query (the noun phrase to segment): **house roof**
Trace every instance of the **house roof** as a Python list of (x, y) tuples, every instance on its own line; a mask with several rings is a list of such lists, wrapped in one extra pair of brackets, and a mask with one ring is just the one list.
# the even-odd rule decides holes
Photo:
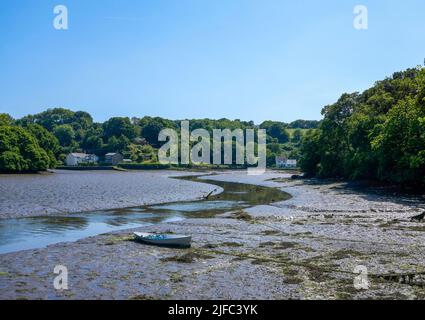
[(288, 158), (283, 156), (276, 156), (276, 160), (279, 161), (284, 161), (288, 160)]
[(120, 153), (108, 153), (104, 156), (113, 156), (118, 154)]
[(92, 154), (80, 153), (72, 153), (68, 154), (71, 155), (75, 157), (81, 157), (96, 156)]
[(89, 154), (81, 153), (71, 153), (69, 154), (75, 157), (84, 157), (88, 155)]

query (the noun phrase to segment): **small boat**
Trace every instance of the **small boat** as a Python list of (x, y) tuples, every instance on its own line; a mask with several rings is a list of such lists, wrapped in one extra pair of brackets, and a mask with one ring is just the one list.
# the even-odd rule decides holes
[(157, 245), (161, 246), (180, 247), (191, 247), (191, 236), (184, 235), (166, 234), (156, 234), (150, 233), (134, 232), (135, 238), (137, 240), (149, 244)]

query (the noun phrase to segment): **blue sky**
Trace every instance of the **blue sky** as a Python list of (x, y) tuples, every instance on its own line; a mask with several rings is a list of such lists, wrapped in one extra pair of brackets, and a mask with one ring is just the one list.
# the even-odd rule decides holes
[[(191, 118), (223, 118), (253, 120), (258, 123), (265, 120), (291, 121), (297, 119), (319, 119), (322, 106), (335, 102), (343, 92), (361, 91), (396, 71), (422, 64), (425, 57), (425, 2), (421, 0), (344, 0), (301, 0), (295, 1), (277, 0), (57, 0), (1, 0), (0, 8), (0, 112), (6, 112), (16, 117), (39, 112), (50, 107), (63, 107), (90, 112), (98, 122), (113, 116), (160, 116), (174, 119)], [(69, 12), (69, 30), (59, 31), (53, 28), (53, 7), (59, 4), (67, 5)], [(360, 31), (353, 28), (353, 7), (359, 3), (369, 8), (369, 30)]]

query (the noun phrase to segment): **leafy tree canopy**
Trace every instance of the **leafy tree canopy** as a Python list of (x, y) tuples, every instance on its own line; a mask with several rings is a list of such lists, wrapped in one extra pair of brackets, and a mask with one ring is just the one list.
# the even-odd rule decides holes
[(371, 88), (366, 90), (362, 93), (343, 94), (336, 103), (323, 108), (322, 113), (324, 117), (319, 126), (318, 131), (304, 138), (301, 148), (301, 166), (309, 174), (324, 177), (342, 177), (352, 179), (373, 179), (405, 185), (414, 185), (425, 186), (425, 129), (424, 125), (425, 111), (424, 99), (425, 95), (425, 69), (419, 67), (401, 72), (394, 73), (392, 77), (379, 81)]
[(51, 164), (51, 160), (45, 150), (39, 146), (36, 138), (23, 128), (16, 126), (0, 126), (0, 171), (7, 172), (20, 172), (46, 170)]

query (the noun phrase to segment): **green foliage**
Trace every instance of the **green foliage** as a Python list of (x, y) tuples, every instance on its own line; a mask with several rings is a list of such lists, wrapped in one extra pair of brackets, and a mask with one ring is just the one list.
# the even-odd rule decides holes
[(20, 172), (46, 170), (51, 164), (51, 160), (45, 150), (39, 146), (36, 138), (23, 128), (16, 126), (0, 126), (0, 171), (7, 172)]
[(297, 120), (288, 124), (288, 128), (295, 129), (314, 129), (318, 128), (320, 122), (315, 120)]
[[(165, 128), (175, 129), (180, 134), (180, 120), (170, 120), (157, 117), (132, 118), (122, 117), (114, 117), (103, 123), (95, 123), (88, 113), (80, 111), (76, 112), (62, 108), (55, 108), (33, 115), (29, 115), (15, 121), (8, 115), (0, 115), (0, 121), (4, 124), (15, 124), (24, 128), (36, 138), (40, 147), (46, 152), (49, 158), (48, 167), (54, 166), (58, 162), (64, 162), (66, 155), (71, 152), (82, 152), (93, 153), (101, 157), (110, 152), (119, 152), (136, 162), (157, 162), (157, 149), (165, 142), (158, 142), (158, 136), (160, 131)], [(275, 166), (275, 155), (284, 155), (298, 159), (299, 140), (307, 129), (287, 129), (288, 124), (274, 121), (266, 121), (261, 126), (268, 131), (267, 162), (269, 166)], [(190, 119), (190, 131), (202, 128), (207, 130), (212, 138), (214, 129), (228, 129), (232, 130), (239, 129), (258, 129), (254, 122), (250, 121), (232, 120), (224, 118), (218, 120), (208, 119)], [(299, 120), (291, 124), (293, 128), (314, 126), (314, 121), (307, 121)], [(233, 160), (235, 166), (236, 143), (232, 140)], [(11, 160), (11, 154), (6, 154), (7, 158)], [(196, 142), (192, 141), (192, 147)]]
[(264, 121), (260, 126), (261, 129), (266, 129), (267, 131), (267, 135), (273, 139), (269, 139), (269, 141), (275, 139), (273, 140), (279, 143), (284, 143), (289, 142), (290, 137), (289, 134), (286, 129), (286, 124), (280, 122), (268, 121)]
[(66, 147), (71, 145), (75, 138), (75, 132), (71, 125), (65, 124), (64, 125), (60, 125), (55, 127), (53, 131), (54, 134), (62, 146)]
[(301, 142), (301, 140), (303, 136), (302, 131), (300, 129), (296, 129), (293, 133), (291, 139), (291, 140), (293, 143), (297, 143)]
[(56, 108), (52, 109), (48, 109), (48, 110), (35, 115), (29, 115), (19, 120), (17, 123), (24, 126), (30, 124), (34, 124), (36, 123), (44, 127), (51, 132), (58, 126), (67, 124), (71, 126), (75, 131), (82, 129), (86, 130), (91, 126), (93, 122), (92, 117), (88, 113), (80, 111), (75, 112), (67, 109), (61, 108)]
[(130, 143), (130, 141), (126, 136), (122, 135), (119, 137), (113, 136), (109, 138), (108, 143), (106, 147), (106, 151), (109, 152), (119, 152), (121, 153), (129, 147)]
[(57, 138), (43, 127), (37, 124), (29, 124), (25, 129), (34, 136), (37, 140), (40, 147), (44, 149), (47, 153), (50, 159), (49, 163), (49, 167), (54, 167), (56, 164), (56, 156), (58, 156), (61, 150), (61, 147)]
[(7, 125), (12, 125), (13, 123), (13, 118), (8, 114), (4, 113), (0, 113), (0, 126)]
[(128, 139), (134, 139), (137, 135), (136, 127), (133, 125), (128, 117), (114, 117), (103, 123), (104, 136), (106, 140), (110, 139), (112, 137), (119, 137), (123, 136)]
[(159, 133), (165, 128), (162, 125), (156, 122), (155, 122), (147, 124), (143, 127), (142, 132), (143, 137), (152, 145), (156, 147), (157, 147), (161, 146), (158, 140)]
[(398, 183), (407, 183), (411, 184), (420, 181), (424, 182), (425, 172), (425, 109), (414, 100), (409, 98), (398, 104), (389, 111), (385, 122), (379, 128), (379, 133), (372, 141), (372, 147), (377, 156), (378, 166), (378, 176), (385, 180), (394, 181)]
[(319, 171), (320, 161), (320, 141), (321, 131), (312, 131), (307, 134), (303, 139), (300, 150), (301, 155), (299, 159), (299, 165), (307, 175), (312, 176), (316, 175)]
[(425, 128), (424, 124), (425, 112), (424, 94), (425, 82), (425, 69), (417, 68), (395, 73), (392, 77), (378, 82), (371, 88), (361, 93), (345, 94), (334, 104), (325, 107), (322, 112), (324, 117), (317, 132), (308, 135), (302, 140), (300, 165), (308, 174), (323, 177), (342, 177), (352, 179), (376, 179), (393, 183), (425, 186)]
[(155, 150), (152, 146), (148, 145), (140, 145), (132, 144), (128, 146), (128, 150), (129, 151), (125, 152), (126, 157), (130, 158), (133, 162), (140, 163), (146, 161), (157, 161), (157, 156)]

